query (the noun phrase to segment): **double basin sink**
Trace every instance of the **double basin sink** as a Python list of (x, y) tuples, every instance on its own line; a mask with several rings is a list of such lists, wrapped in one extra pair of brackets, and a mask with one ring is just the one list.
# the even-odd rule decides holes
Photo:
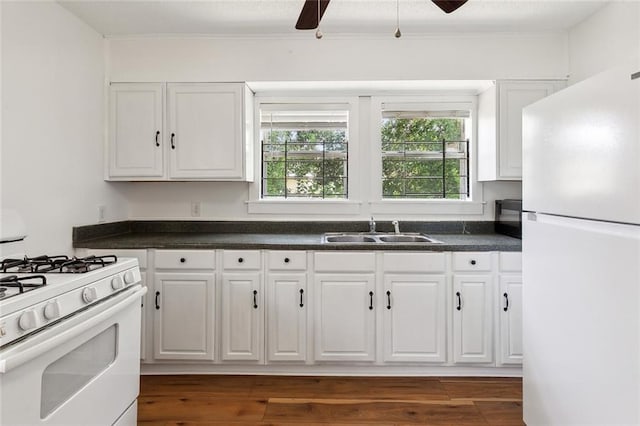
[(323, 239), (323, 243), (344, 243), (367, 244), (379, 244), (402, 243), (440, 244), (443, 242), (434, 239), (426, 235), (418, 233), (325, 233)]

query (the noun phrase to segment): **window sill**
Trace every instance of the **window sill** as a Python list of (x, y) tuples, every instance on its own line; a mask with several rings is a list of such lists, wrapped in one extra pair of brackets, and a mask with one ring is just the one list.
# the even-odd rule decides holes
[(248, 214), (279, 214), (284, 213), (288, 214), (313, 215), (356, 215), (360, 214), (362, 203), (358, 201), (344, 200), (307, 200), (276, 199), (272, 200), (247, 201)]
[(484, 212), (484, 202), (463, 201), (455, 200), (384, 200), (371, 203), (371, 210), (372, 214), (409, 214), (432, 215), (482, 215)]

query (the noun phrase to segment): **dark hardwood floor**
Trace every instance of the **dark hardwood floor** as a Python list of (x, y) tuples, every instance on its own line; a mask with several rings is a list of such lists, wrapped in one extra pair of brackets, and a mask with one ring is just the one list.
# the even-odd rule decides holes
[(522, 425), (522, 381), (515, 378), (455, 378), (433, 377), (424, 378), (408, 377), (312, 377), (183, 375), (179, 376), (142, 376), (138, 416), (138, 425), (289, 425), (293, 424), (316, 425), (386, 425), (390, 426), (427, 425), (498, 425), (503, 426)]

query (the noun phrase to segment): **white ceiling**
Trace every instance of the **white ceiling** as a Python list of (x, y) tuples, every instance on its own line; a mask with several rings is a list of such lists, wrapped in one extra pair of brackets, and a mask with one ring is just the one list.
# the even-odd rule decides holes
[[(298, 34), (312, 37), (313, 31), (296, 31), (294, 27), (304, 0), (75, 0), (57, 0), (61, 4), (104, 36), (157, 35), (217, 35), (221, 36)], [(404, 36), (446, 33), (531, 32), (564, 31), (583, 20), (609, 1), (591, 0), (472, 0), (450, 15), (445, 14), (429, 0), (399, 0), (400, 27)], [(392, 34), (396, 25), (396, 0), (332, 0), (322, 20), (321, 28), (325, 35), (381, 35)]]

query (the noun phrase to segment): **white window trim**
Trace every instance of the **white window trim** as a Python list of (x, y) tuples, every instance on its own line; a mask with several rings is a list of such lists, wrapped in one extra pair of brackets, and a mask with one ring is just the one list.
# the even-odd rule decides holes
[[(254, 110), (254, 133), (255, 137), (254, 164), (254, 173), (256, 177), (249, 187), (249, 200), (247, 204), (248, 213), (253, 214), (341, 215), (360, 215), (362, 202), (358, 201), (361, 196), (360, 171), (358, 167), (360, 155), (359, 112), (359, 97), (328, 97), (316, 95), (312, 96), (296, 97), (284, 97), (256, 95)], [(334, 105), (338, 104), (347, 105), (349, 110), (348, 161), (348, 199), (343, 200), (327, 199), (282, 199), (276, 198), (262, 199), (260, 187), (262, 180), (262, 166), (260, 132), (260, 110), (262, 104), (274, 104), (276, 103), (283, 104)]]
[[(430, 216), (455, 215), (482, 215), (484, 211), (483, 187), (477, 177), (477, 97), (469, 95), (457, 96), (446, 96), (383, 96), (371, 98), (370, 119), (370, 139), (372, 143), (370, 171), (370, 192), (371, 196), (370, 209), (372, 214), (385, 214)], [(405, 108), (419, 110), (440, 110), (467, 109), (471, 111), (470, 148), (471, 164), (470, 196), (469, 200), (417, 199), (382, 199), (382, 168), (381, 117), (382, 107), (384, 103), (391, 104), (401, 104)]]

